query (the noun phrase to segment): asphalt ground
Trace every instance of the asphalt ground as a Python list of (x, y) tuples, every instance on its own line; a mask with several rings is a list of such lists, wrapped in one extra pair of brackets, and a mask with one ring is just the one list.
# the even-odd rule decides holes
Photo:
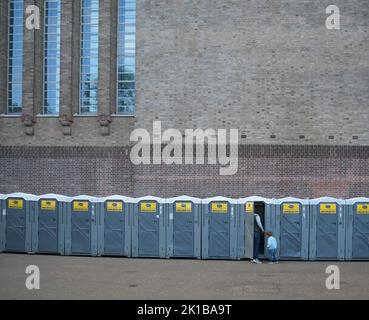
[[(33, 300), (44, 299), (107, 299), (146, 300), (209, 299), (213, 300), (256, 299), (369, 299), (369, 262), (282, 262), (277, 265), (255, 265), (247, 261), (189, 260), (175, 260), (78, 257), (17, 254), (0, 254), (0, 299), (29, 299)], [(28, 290), (25, 285), (27, 276), (26, 269), (30, 265), (38, 266), (40, 273), (40, 290)], [(340, 273), (340, 290), (327, 290), (326, 285), (327, 274), (325, 269), (330, 265), (338, 266)]]

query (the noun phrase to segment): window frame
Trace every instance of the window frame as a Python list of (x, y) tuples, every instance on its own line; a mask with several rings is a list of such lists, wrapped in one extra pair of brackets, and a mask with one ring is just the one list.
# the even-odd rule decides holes
[[(92, 10), (97, 13), (97, 32), (83, 32), (83, 25), (84, 27), (83, 17), (87, 16), (91, 17), (91, 15), (83, 15), (84, 8), (83, 4), (84, 0), (80, 0), (80, 14), (79, 47), (79, 66), (78, 97), (78, 116), (97, 116), (99, 111), (99, 77), (100, 43), (100, 6), (100, 0), (97, 0), (98, 6), (98, 10)], [(94, 65), (93, 67), (97, 67), (97, 77), (96, 81), (82, 81), (82, 76), (87, 74), (82, 72), (82, 67), (91, 67), (91, 64), (87, 65), (82, 65), (82, 57), (86, 58), (85, 56), (82, 56), (82, 49), (85, 50), (87, 49), (83, 46), (83, 43), (89, 43), (91, 48), (91, 43), (97, 43), (97, 49), (88, 49), (90, 53), (89, 54), (88, 59), (92, 58), (91, 57), (91, 51), (97, 50), (97, 66)], [(82, 112), (82, 107), (87, 107), (82, 104), (83, 95), (82, 97), (82, 92), (87, 90), (82, 89), (82, 83), (92, 83), (96, 84), (96, 99), (97, 103), (95, 112)], [(97, 33), (97, 42), (89, 40), (84, 40), (83, 37), (84, 34), (94, 34)], [(90, 20), (89, 25), (94, 25)], [(94, 105), (89, 104), (88, 108)], [(91, 88), (87, 91), (91, 93)], [(91, 99), (89, 97), (84, 99)]]
[[(115, 111), (117, 115), (122, 116), (128, 116), (126, 117), (134, 116), (136, 112), (137, 93), (136, 88), (136, 47), (137, 49), (136, 41), (137, 29), (136, 31), (137, 5), (137, 0), (134, 0), (134, 10), (130, 8), (127, 10), (125, 7), (124, 14), (121, 14), (120, 7), (121, 9), (120, 2), (122, 0), (118, 0), (117, 20), (117, 24), (116, 28), (117, 33), (116, 37), (117, 41), (117, 49), (116, 55), (117, 53), (116, 62), (116, 86), (115, 90), (116, 92)], [(120, 37), (123, 33), (124, 36), (127, 33), (120, 31), (121, 22), (120, 24), (120, 16), (126, 16), (127, 11), (134, 11), (135, 24), (129, 23), (128, 24), (134, 27), (135, 31), (134, 32), (134, 53), (128, 57), (134, 57), (134, 72), (119, 72), (119, 68), (122, 66), (125, 66), (125, 64), (120, 64), (119, 60), (122, 56), (124, 57), (126, 55), (120, 55)], [(119, 96), (119, 92), (124, 90), (123, 89), (119, 89), (119, 85), (126, 82), (133, 82), (134, 86), (134, 89), (125, 89), (125, 91), (134, 91), (134, 108), (132, 112), (123, 112), (119, 111), (120, 106), (119, 101), (123, 99), (124, 101), (124, 97)], [(129, 81), (119, 80), (119, 74), (134, 74), (134, 81)], [(122, 24), (125, 25), (126, 23)]]
[[(55, 117), (60, 115), (60, 108), (61, 86), (61, 18), (62, 10), (61, 6), (62, 6), (61, 0), (44, 0), (44, 14), (43, 21), (44, 19), (43, 42), (43, 71), (42, 76), (43, 74), (42, 81), (43, 84), (42, 89), (42, 106), (41, 115), (46, 116)], [(46, 71), (45, 73), (46, 63), (47, 58), (45, 53), (46, 53), (47, 48), (45, 36), (46, 36), (46, 20), (48, 17), (46, 13), (46, 5), (48, 1), (55, 2), (59, 2), (59, 16), (56, 17), (59, 22), (59, 27), (58, 25), (59, 33), (59, 57), (56, 58), (56, 63), (59, 59), (59, 72), (52, 73), (59, 77), (58, 81), (45, 81)], [(45, 99), (46, 95), (49, 90), (44, 89), (47, 82), (55, 83), (55, 85), (59, 84), (59, 98), (54, 100), (56, 101), (59, 100), (58, 106), (58, 111), (55, 113), (49, 113), (45, 112), (48, 107), (45, 104)], [(57, 43), (58, 46), (58, 42)]]
[[(21, 53), (22, 64), (20, 68), (21, 68), (21, 75), (22, 77), (21, 82), (17, 83), (17, 84), (21, 85), (21, 91), (20, 104), (17, 108), (22, 109), (18, 112), (11, 112), (10, 110), (16, 107), (9, 105), (10, 96), (9, 93), (14, 90), (9, 91), (9, 85), (13, 86), (13, 81), (9, 81), (10, 74), (13, 76), (14, 72), (13, 71), (14, 65), (11, 66), (12, 72), (10, 73), (10, 34), (11, 36), (10, 30), (11, 26), (10, 22), (13, 18), (13, 22), (12, 26), (14, 26), (15, 14), (11, 17), (11, 10), (15, 13), (15, 6), (11, 9), (11, 3), (15, 4), (17, 0), (13, 0), (8, 2), (8, 8), (7, 31), (7, 57), (6, 90), (7, 94), (6, 95), (6, 115), (11, 116), (18, 117), (22, 116), (23, 112), (23, 97), (24, 87), (23, 83), (24, 77), (23, 78), (24, 64), (24, 30), (25, 26), (24, 15), (25, 15), (24, 0), (22, 0), (22, 48), (20, 49)], [(12, 47), (12, 51), (14, 52), (14, 47)], [(14, 29), (13, 31), (13, 37), (14, 35)], [(12, 102), (13, 100), (13, 94), (12, 96)]]

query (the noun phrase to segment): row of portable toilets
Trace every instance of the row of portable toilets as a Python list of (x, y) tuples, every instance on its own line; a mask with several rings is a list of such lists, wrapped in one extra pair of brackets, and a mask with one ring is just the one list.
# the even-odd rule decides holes
[[(98, 198), (88, 196), (68, 197), (53, 194), (41, 196), (22, 194), (0, 195), (0, 252), (16, 252), (73, 255), (141, 257), (216, 259), (230, 259), (237, 260), (253, 258), (254, 213), (258, 213), (261, 217), (266, 230), (272, 231), (279, 244), (278, 253), (279, 259), (290, 260), (369, 260), (369, 198), (359, 198), (348, 200), (325, 198), (310, 200), (287, 198), (278, 200), (253, 197), (237, 200), (221, 197), (206, 199), (199, 199), (185, 196), (169, 199), (150, 197), (134, 199), (121, 196)], [(266, 257), (265, 242), (260, 249), (260, 253)]]

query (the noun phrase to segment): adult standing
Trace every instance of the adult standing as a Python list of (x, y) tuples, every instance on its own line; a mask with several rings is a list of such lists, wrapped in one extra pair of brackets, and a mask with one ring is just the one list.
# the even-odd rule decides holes
[(259, 214), (255, 213), (254, 214), (254, 243), (253, 258), (252, 262), (257, 264), (261, 264), (261, 262), (259, 259), (259, 254), (260, 242), (262, 238), (262, 236), (265, 232)]

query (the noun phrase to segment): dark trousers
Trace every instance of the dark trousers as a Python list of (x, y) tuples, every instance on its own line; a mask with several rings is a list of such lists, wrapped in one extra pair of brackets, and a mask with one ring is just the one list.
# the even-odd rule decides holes
[(259, 255), (259, 251), (261, 238), (262, 235), (261, 234), (259, 231), (255, 231), (254, 234), (254, 246), (253, 255), (253, 259), (258, 259)]

